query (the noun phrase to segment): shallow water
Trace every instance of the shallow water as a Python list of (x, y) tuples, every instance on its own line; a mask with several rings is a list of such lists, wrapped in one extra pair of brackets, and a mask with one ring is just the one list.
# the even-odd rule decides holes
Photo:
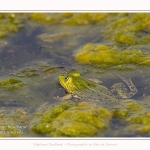
[[(16, 108), (23, 108), (28, 112), (31, 117), (37, 109), (41, 109), (45, 107), (60, 103), (57, 97), (61, 97), (66, 94), (65, 90), (61, 86), (58, 81), (58, 76), (66, 72), (77, 71), (81, 73), (84, 77), (98, 79), (107, 87), (110, 89), (113, 84), (119, 82), (124, 82), (116, 75), (118, 74), (125, 77), (130, 77), (138, 90), (138, 93), (131, 98), (137, 102), (141, 101), (149, 105), (150, 95), (149, 91), (150, 87), (150, 78), (149, 74), (150, 70), (150, 66), (141, 66), (129, 64), (129, 68), (125, 69), (107, 68), (99, 68), (88, 65), (80, 64), (75, 60), (75, 53), (85, 45), (91, 43), (95, 44), (99, 43), (107, 45), (119, 45), (123, 44), (113, 42), (113, 41), (104, 39), (104, 27), (97, 24), (81, 25), (72, 25), (43, 23), (37, 22), (31, 19), (27, 19), (32, 14), (24, 14), (23, 16), (26, 21), (22, 23), (24, 27), (15, 32), (10, 33), (5, 37), (0, 39), (1, 44), (0, 51), (0, 81), (2, 82), (11, 78), (21, 81), (16, 85), (7, 84), (0, 87), (0, 109), (4, 108), (8, 111), (11, 107), (13, 113)], [(130, 134), (128, 133), (118, 133), (128, 125), (118, 119), (114, 119), (111, 124), (109, 129), (102, 134), (98, 134), (94, 136), (114, 137), (119, 136), (149, 136), (149, 132), (141, 133), (134, 132)], [(138, 49), (143, 46), (143, 49), (149, 57), (149, 47), (148, 43), (144, 48), (144, 45), (136, 44), (138, 45), (125, 45), (120, 48), (125, 49), (130, 47)], [(22, 131), (26, 133), (18, 135), (21, 136), (44, 136), (46, 135), (41, 135), (27, 131)], [(7, 113), (3, 115), (8, 119)], [(3, 134), (2, 136), (12, 136), (14, 135), (7, 135)], [(108, 108), (112, 108), (112, 106), (108, 106)], [(28, 121), (24, 123), (28, 125)]]

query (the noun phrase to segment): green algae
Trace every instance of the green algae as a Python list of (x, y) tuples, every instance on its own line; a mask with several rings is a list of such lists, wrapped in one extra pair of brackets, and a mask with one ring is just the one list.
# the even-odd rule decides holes
[(145, 135), (150, 136), (150, 113), (149, 109), (145, 109), (147, 110), (140, 111), (134, 114), (133, 114), (126, 119), (126, 122), (129, 124), (123, 129), (126, 130), (128, 132), (140, 134), (147, 134)]
[(113, 112), (113, 116), (117, 118), (124, 119), (128, 118), (130, 115), (136, 112), (138, 112), (144, 109), (144, 107), (136, 102), (137, 101), (131, 100), (124, 100), (126, 101), (122, 101), (119, 106), (117, 106), (115, 107)]
[(112, 112), (108, 110), (95, 103), (89, 102), (83, 102), (79, 103), (71, 101), (68, 101), (61, 104), (56, 105), (45, 109), (40, 112), (37, 112), (30, 126), (31, 130), (36, 133), (39, 133), (46, 136), (72, 137), (81, 137), (94, 136), (100, 132), (106, 130), (109, 126), (110, 119), (112, 118)]
[(47, 24), (51, 24), (72, 25), (84, 25), (93, 25), (93, 24), (103, 28), (104, 30), (103, 35), (104, 39), (114, 42), (130, 45), (144, 44), (149, 43), (150, 38), (149, 33), (149, 24), (150, 17), (149, 13), (96, 13), (44, 13), (22, 14), (18, 14), (12, 13), (10, 14), (0, 14), (0, 20), (1, 24), (0, 29), (0, 37), (4, 37), (10, 34), (10, 33), (19, 31), (20, 27), (21, 29), (27, 20), (28, 20), (32, 22), (35, 22)]
[(12, 91), (16, 89), (20, 89), (23, 85), (24, 84), (20, 82), (22, 81), (17, 79), (11, 78), (5, 80), (1, 81), (0, 82), (0, 88), (3, 88), (7, 90), (8, 91)]
[[(123, 70), (133, 70), (137, 66), (149, 66), (150, 62), (149, 51), (145, 52), (143, 49), (139, 49), (135, 48), (134, 50), (131, 46), (138, 45), (143, 45), (148, 44), (150, 39), (149, 32), (149, 23), (150, 17), (149, 13), (106, 13), (69, 13), (43, 14), (40, 13), (31, 15), (31, 20), (41, 22), (46, 22), (46, 24), (51, 24), (72, 25), (78, 25), (83, 26), (87, 25), (97, 25), (97, 32), (101, 30), (101, 35), (95, 34), (93, 41), (99, 39), (96, 43), (103, 46), (108, 50), (104, 50), (102, 54), (98, 53), (90, 52), (93, 50), (87, 52), (83, 52), (84, 46), (81, 50), (81, 54), (80, 52), (75, 55), (75, 60), (81, 64), (90, 64), (95, 67), (103, 68), (104, 69), (109, 68)], [(54, 33), (50, 35), (46, 33), (40, 38), (47, 42), (52, 43), (56, 41), (60, 41), (63, 43), (65, 42), (61, 40), (68, 38), (68, 35), (62, 34), (62, 30), (61, 33)], [(68, 53), (70, 54), (69, 50), (65, 53), (64, 50), (64, 45), (62, 45), (62, 49), (57, 52), (52, 53), (52, 48), (49, 49), (50, 55), (58, 57), (57, 54), (61, 54), (63, 59), (64, 55)], [(82, 32), (77, 34), (80, 38), (81, 36), (85, 37), (89, 36), (87, 32), (82, 31)], [(109, 45), (110, 41), (114, 45), (107, 48), (105, 46)], [(92, 31), (92, 26), (89, 28), (89, 32)], [(71, 35), (72, 40), (77, 40), (79, 39), (74, 39)], [(80, 43), (77, 47), (81, 47)], [(49, 46), (51, 47), (51, 43)], [(71, 47), (70, 51), (72, 51)], [(101, 41), (101, 43), (98, 42)]]
[(66, 25), (82, 25), (97, 24), (102, 24), (103, 22), (107, 16), (106, 14), (102, 13), (83, 13), (79, 14), (74, 14), (70, 17), (72, 18), (67, 19), (65, 22)]
[(105, 31), (104, 30), (105, 38), (112, 41), (124, 44), (131, 45), (144, 44), (149, 43), (149, 40), (150, 36), (147, 34), (145, 34), (145, 30), (149, 32), (150, 16), (148, 13), (127, 13), (117, 13), (115, 14), (108, 14)]
[(145, 53), (139, 50), (128, 50), (128, 49), (120, 51), (116, 46), (113, 47), (105, 45), (99, 44), (89, 44), (91, 43), (87, 44), (75, 53), (75, 59), (78, 63), (83, 64), (87, 64), (92, 65), (92, 66), (106, 69), (112, 67), (114, 67), (118, 69), (125, 69), (129, 67), (132, 68), (132, 66), (125, 66), (127, 65), (146, 66), (150, 66), (150, 55), (148, 55)]
[(0, 86), (4, 86), (13, 84), (21, 82), (22, 81), (15, 79), (11, 78), (7, 80), (5, 80), (0, 82)]
[(94, 24), (98, 24), (102, 23), (102, 22), (107, 16), (106, 14), (102, 13), (51, 13), (47, 14), (39, 13), (35, 13), (31, 15), (31, 20), (42, 23), (52, 24), (56, 24), (60, 23), (58, 24), (73, 25), (85, 25)]
[(54, 15), (48, 14), (39, 13), (35, 13), (31, 15), (31, 19), (34, 21), (36, 21), (42, 23), (55, 23), (56, 21), (55, 17), (52, 16)]
[(23, 27), (23, 22), (22, 20), (24, 19), (21, 19), (20, 15), (19, 15), (12, 13), (5, 14), (1, 13), (0, 16), (0, 38), (2, 38), (8, 36), (10, 33), (17, 32)]
[(53, 13), (45, 14), (39, 13), (35, 13), (31, 15), (31, 20), (41, 23), (50, 24), (75, 25), (84, 25), (82, 26), (89, 25), (97, 25), (101, 28), (102, 27), (104, 32), (103, 33), (103, 40), (108, 40), (112, 42), (115, 42), (127, 45), (131, 45), (144, 44), (149, 43), (150, 38), (149, 33), (150, 29), (149, 28), (150, 17), (149, 13)]
[(150, 106), (148, 104), (140, 102), (140, 103), (137, 102), (133, 100), (129, 100), (121, 102), (119, 106), (116, 106), (113, 111), (113, 117), (118, 118), (125, 122), (127, 124), (125, 128), (123, 129), (126, 133), (130, 133), (131, 132), (132, 134), (139, 133), (149, 133), (150, 131), (150, 112), (149, 110)]

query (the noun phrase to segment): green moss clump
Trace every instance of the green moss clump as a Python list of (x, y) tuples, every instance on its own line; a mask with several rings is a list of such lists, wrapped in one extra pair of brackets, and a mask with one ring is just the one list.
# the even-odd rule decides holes
[(113, 115), (115, 118), (119, 118), (124, 120), (125, 119), (127, 121), (126, 119), (132, 115), (133, 114), (142, 110), (144, 110), (144, 107), (139, 104), (136, 102), (132, 100), (126, 100), (124, 101), (123, 101), (119, 104), (121, 105), (119, 105), (114, 108)]
[(44, 23), (54, 23), (56, 21), (55, 17), (50, 14), (36, 13), (35, 13), (31, 15), (31, 18), (32, 20)]
[(147, 111), (141, 111), (140, 113), (140, 111), (137, 113), (133, 114), (129, 117), (128, 117), (126, 121), (130, 123), (141, 124), (146, 125), (150, 125), (150, 112), (146, 110)]
[(93, 66), (106, 69), (107, 68), (114, 67), (118, 69), (122, 69), (126, 68), (125, 65), (137, 65), (150, 66), (150, 56), (138, 50), (127, 50), (119, 51), (117, 47), (112, 47), (104, 45), (98, 44), (86, 44), (86, 45), (77, 52), (76, 51), (75, 58), (75, 59), (78, 63), (83, 64), (89, 64)]
[(134, 133), (138, 132), (139, 133), (149, 133), (150, 131), (150, 116), (149, 105), (141, 104), (143, 103), (138, 103), (132, 100), (128, 100), (120, 103), (120, 105), (115, 108), (114, 107), (113, 116), (116, 118), (118, 118), (127, 123), (127, 125), (124, 129), (124, 131)]
[(115, 118), (124, 119), (129, 116), (129, 113), (127, 109), (114, 108), (116, 109), (113, 111), (113, 115)]
[(107, 17), (107, 15), (103, 13), (56, 13), (50, 14), (52, 13), (46, 14), (39, 13), (35, 13), (31, 15), (31, 19), (38, 22), (52, 24), (56, 24), (60, 23), (58, 24), (73, 25), (81, 25), (98, 24), (102, 24), (103, 22)]
[(37, 133), (44, 134), (42, 135), (53, 137), (53, 136), (66, 137), (84, 137), (93, 136), (103, 131), (109, 127), (109, 122), (112, 117), (112, 112), (100, 106), (95, 103), (88, 102), (84, 102), (78, 103), (70, 101), (67, 101), (67, 102), (57, 105), (51, 107), (35, 115), (35, 117), (32, 122), (30, 126), (31, 130)]
[(135, 13), (137, 14), (131, 13), (117, 13), (115, 14), (108, 14), (104, 34), (105, 32), (105, 38), (110, 40), (116, 42), (128, 45), (144, 44), (149, 43), (150, 36), (147, 34), (145, 34), (145, 30), (149, 32), (150, 18), (150, 14), (142, 13)]
[(4, 13), (0, 14), (0, 38), (6, 37), (7, 36), (11, 33), (13, 32), (17, 32), (19, 29), (23, 27), (22, 20), (24, 19), (21, 19), (21, 17), (19, 15), (10, 13), (11, 14), (7, 13), (9, 14), (2, 14)]
[(7, 80), (5, 80), (0, 82), (0, 86), (4, 86), (13, 84), (21, 82), (22, 81), (15, 79), (11, 78)]
[(109, 48), (108, 46), (104, 45), (97, 45), (91, 44), (87, 44), (77, 52), (75, 56), (76, 60), (77, 61), (82, 64), (89, 64), (94, 65), (94, 63), (96, 67), (96, 65), (107, 66), (110, 64), (112, 64), (116, 65), (113, 63), (117, 63), (113, 60), (115, 59), (114, 56), (117, 55), (117, 50)]
[(8, 79), (3, 81), (0, 81), (0, 88), (3, 88), (7, 90), (8, 91), (10, 91), (21, 88), (23, 85), (21, 82), (22, 81), (17, 79), (11, 78)]
[(128, 130), (128, 132), (134, 132), (132, 131), (142, 134), (140, 133), (144, 134), (148, 133), (150, 137), (149, 131), (150, 133), (150, 125), (145, 125), (137, 124), (133, 124), (129, 126), (124, 130)]
[(128, 32), (123, 34), (122, 32), (117, 32), (115, 36), (114, 37), (114, 41), (120, 43), (124, 43), (129, 45), (133, 45), (138, 44), (135, 34), (132, 32)]
[(133, 112), (139, 111), (144, 109), (144, 107), (136, 102), (136, 101), (131, 100), (127, 100), (125, 101), (124, 101), (121, 103), (128, 111)]
[(135, 132), (145, 134), (150, 133), (150, 112), (149, 110), (145, 110), (143, 111), (138, 112), (134, 114), (133, 114), (126, 119), (126, 121), (129, 125), (124, 129), (130, 132), (131, 130), (131, 132)]
[(65, 24), (70, 25), (82, 25), (97, 24), (102, 24), (105, 19), (106, 19), (107, 15), (103, 13), (82, 13), (80, 14), (76, 14), (72, 15), (72, 17), (66, 20), (65, 23)]

